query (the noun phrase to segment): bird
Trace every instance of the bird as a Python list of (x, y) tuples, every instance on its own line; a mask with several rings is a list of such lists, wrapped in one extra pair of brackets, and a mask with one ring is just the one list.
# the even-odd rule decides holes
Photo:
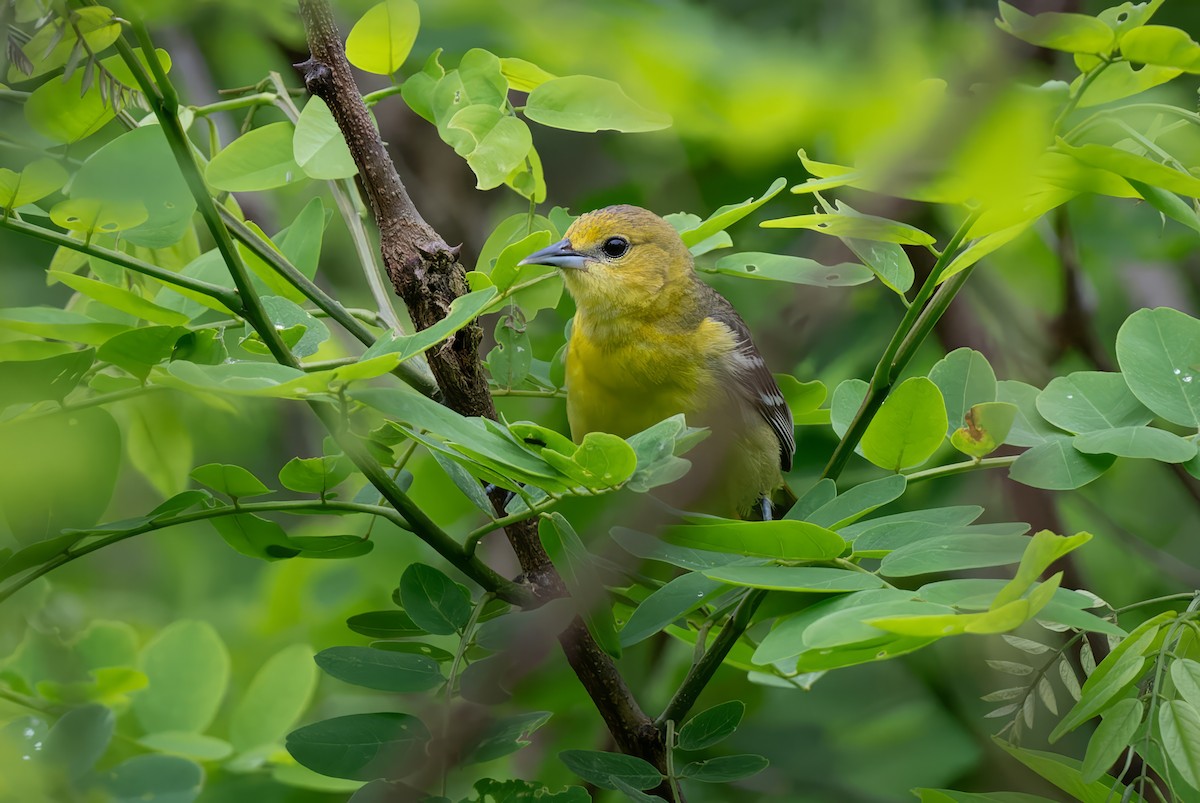
[(574, 221), (561, 240), (524, 258), (519, 264), (557, 267), (576, 306), (566, 351), (566, 408), (572, 439), (578, 443), (588, 432), (605, 432), (626, 438), (680, 412), (689, 425), (710, 428), (710, 438), (687, 454), (693, 467), (680, 482), (691, 509), (736, 518), (772, 518), (772, 492), (785, 486), (782, 474), (791, 469), (796, 444), (791, 410), (744, 322), (729, 301), (698, 277), (691, 252), (671, 224), (650, 210), (630, 205), (614, 205), (586, 213)]

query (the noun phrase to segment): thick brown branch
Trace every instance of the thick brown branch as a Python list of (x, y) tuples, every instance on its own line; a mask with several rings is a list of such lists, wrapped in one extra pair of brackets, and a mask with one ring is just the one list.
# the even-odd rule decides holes
[[(325, 101), (343, 133), (359, 171), (360, 180), (380, 232), (380, 247), (385, 267), (416, 328), (424, 329), (445, 317), (453, 300), (467, 291), (464, 267), (458, 262), (458, 249), (450, 247), (423, 219), (410, 198), (374, 126), (355, 84), (328, 0), (299, 0), (299, 5), (312, 57), (298, 66), (310, 92)], [(601, 650), (580, 619), (576, 619), (559, 638), (569, 663), (599, 711), (619, 748), (664, 768), (665, 758), (662, 736), (636, 702), (611, 658)], [(463, 415), (497, 418), (478, 351), (482, 329), (472, 324), (427, 354), (446, 405)], [(528, 581), (539, 598), (546, 599), (565, 594), (563, 583), (540, 543), (536, 519), (508, 526), (506, 533)], [(491, 497), (499, 513), (503, 510), (502, 492)]]

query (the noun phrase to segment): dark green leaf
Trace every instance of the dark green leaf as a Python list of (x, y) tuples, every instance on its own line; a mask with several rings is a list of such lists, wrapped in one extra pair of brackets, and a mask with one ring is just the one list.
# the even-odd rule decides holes
[(680, 772), (681, 777), (708, 783), (726, 783), (747, 778), (765, 770), (770, 763), (764, 756), (749, 754), (741, 755), (725, 756), (687, 764)]
[(351, 616), (347, 621), (347, 626), (355, 632), (375, 638), (398, 638), (422, 636), (428, 634), (421, 627), (417, 626), (411, 617), (403, 611), (389, 611), (368, 612)]
[(535, 711), (499, 719), (489, 724), (476, 743), (465, 754), (462, 763), (467, 764), (487, 762), (516, 752), (530, 743), (528, 737), (546, 723), (552, 716), (551, 712)]
[(1141, 723), (1144, 712), (1144, 705), (1140, 700), (1129, 698), (1120, 701), (1104, 714), (1102, 721), (1090, 738), (1081, 770), (1081, 776), (1085, 782), (1091, 783), (1101, 778), (1119, 758), (1134, 737)]
[(967, 411), (977, 404), (996, 401), (997, 385), (994, 371), (984, 355), (972, 349), (960, 348), (947, 355), (930, 370), (929, 378), (941, 392), (946, 406), (948, 421), (948, 435), (964, 425)]
[(199, 765), (185, 758), (168, 755), (141, 755), (128, 759), (100, 776), (100, 783), (114, 803), (189, 803), (198, 797), (203, 787), (204, 773)]
[(351, 684), (379, 690), (397, 692), (420, 692), (436, 687), (445, 681), (435, 660), (422, 655), (376, 650), (369, 647), (356, 647), (348, 646), (325, 649), (316, 655), (315, 660), (318, 666), (333, 677)]
[(471, 602), (466, 592), (438, 569), (419, 563), (413, 563), (405, 571), (398, 586), (402, 605), (415, 624), (429, 633), (447, 635), (460, 631), (466, 626), (471, 614)]
[(115, 717), (111, 710), (101, 705), (92, 704), (67, 711), (50, 729), (37, 755), (39, 761), (72, 779), (79, 778), (87, 774), (106, 751), (114, 731)]
[(697, 572), (690, 572), (673, 579), (653, 592), (640, 603), (619, 633), (621, 647), (629, 647), (655, 634), (670, 624), (700, 607), (726, 590), (725, 584), (707, 577)]
[(728, 737), (735, 731), (745, 712), (745, 705), (741, 701), (733, 700), (710, 708), (694, 716), (680, 728), (677, 734), (679, 748), (685, 750), (701, 750), (718, 743)]
[(1194, 429), (1200, 426), (1200, 381), (1192, 381), (1200, 371), (1200, 322), (1181, 312), (1168, 308), (1141, 309), (1128, 318), (1118, 332), (1116, 344), (1117, 358), (1129, 388), (1138, 399), (1155, 413), (1179, 425)]
[(637, 757), (615, 753), (581, 750), (568, 750), (559, 753), (559, 759), (573, 772), (588, 782), (605, 789), (615, 789), (613, 778), (620, 778), (635, 788), (641, 790), (655, 788), (661, 783), (663, 775), (650, 764)]
[(901, 497), (906, 487), (906, 479), (900, 475), (894, 475), (858, 485), (837, 496), (803, 518), (814, 524), (840, 531), (844, 527), (854, 522), (878, 508)]
[(1059, 377), (1052, 380), (1037, 398), (1037, 410), (1048, 422), (1070, 432), (1083, 433), (1119, 427), (1141, 426), (1151, 421), (1152, 413), (1144, 407), (1130, 391), (1121, 373), (1087, 372), (1075, 372), (1066, 377)]
[(312, 724), (289, 733), (285, 747), (300, 764), (323, 775), (364, 781), (382, 777), (395, 777), (403, 774), (424, 757), (424, 746), (431, 736), (421, 720), (408, 714), (389, 712), (381, 712), (337, 717)]

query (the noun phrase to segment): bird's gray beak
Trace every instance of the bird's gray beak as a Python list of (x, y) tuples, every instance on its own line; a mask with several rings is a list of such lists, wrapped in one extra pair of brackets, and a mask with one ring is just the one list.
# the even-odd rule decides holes
[(517, 265), (545, 265), (560, 268), (580, 270), (585, 269), (586, 257), (572, 249), (569, 239), (564, 239), (532, 254), (521, 260)]

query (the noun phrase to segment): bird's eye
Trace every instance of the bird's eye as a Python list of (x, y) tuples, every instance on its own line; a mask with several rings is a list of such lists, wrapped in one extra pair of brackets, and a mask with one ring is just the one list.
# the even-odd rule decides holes
[(611, 258), (618, 258), (624, 255), (627, 251), (629, 247), (629, 241), (622, 237), (611, 237), (605, 241), (601, 247), (602, 252), (607, 256)]

